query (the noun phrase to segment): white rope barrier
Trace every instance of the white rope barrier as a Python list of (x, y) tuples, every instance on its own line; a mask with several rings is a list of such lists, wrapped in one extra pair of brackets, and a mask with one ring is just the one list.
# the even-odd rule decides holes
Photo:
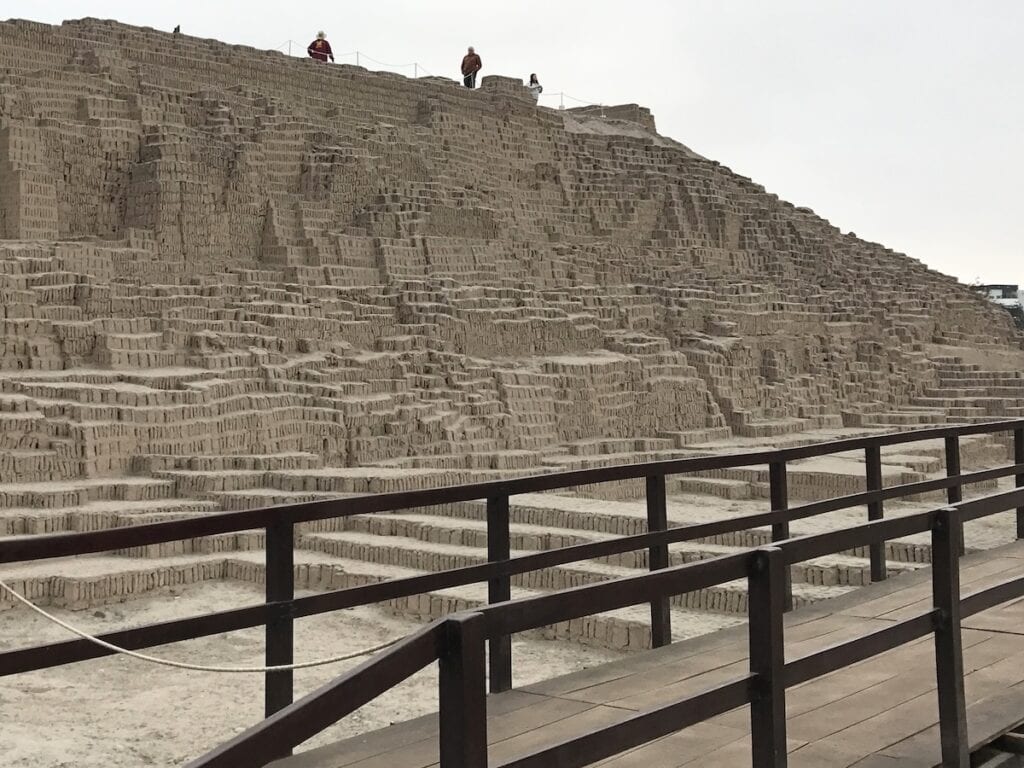
[(602, 106), (600, 103), (596, 102), (589, 101), (577, 98), (566, 93), (559, 94), (570, 100), (583, 105), (588, 106)]
[[(425, 67), (417, 62), (413, 62), (401, 64), (395, 64), (381, 61), (361, 51), (350, 51), (350, 52), (334, 54), (334, 59), (341, 59), (354, 57), (357, 66), (362, 66), (362, 62), (366, 61), (389, 70), (399, 70), (413, 68), (414, 77), (418, 77), (421, 71), (428, 76), (433, 76)], [(290, 39), (273, 49), (293, 58), (305, 58), (307, 47), (300, 44), (296, 41)], [(293, 47), (296, 52), (293, 54)]]
[(16, 600), (49, 621), (78, 636), (98, 646), (116, 653), (149, 663), (177, 669), (210, 673), (247, 674), (287, 671), (307, 669), (334, 664), (374, 654), (400, 642), (405, 636), (397, 638), (373, 647), (356, 652), (320, 660), (284, 665), (248, 667), (228, 667), (192, 664), (164, 659), (132, 651), (107, 642), (67, 623), (37, 606), (0, 579), (0, 587)]
[[(196, 61), (195, 56), (179, 54), (159, 49), (146, 49), (64, 33), (60, 36), (65, 41), (103, 48), (112, 52), (128, 52), (145, 56), (159, 56), (191, 62)], [(420, 70), (428, 76), (433, 76), (427, 68), (417, 62), (406, 64), (388, 64), (377, 60), (360, 51), (351, 51), (334, 55), (336, 59), (354, 57), (357, 66), (361, 66), (361, 60), (365, 59), (380, 66), (395, 68), (413, 68), (415, 77), (419, 76)], [(277, 52), (291, 58), (304, 59), (308, 57), (307, 46), (290, 39), (273, 48), (255, 49)], [(60, 56), (50, 56), (51, 59), (60, 60)], [(228, 59), (218, 60), (218, 63), (226, 63)], [(296, 52), (292, 54), (292, 45)]]
[(363, 58), (380, 66), (397, 69), (407, 68), (417, 66), (416, 62), (403, 64), (393, 64), (380, 61), (366, 54), (361, 54)]
[(565, 110), (565, 100), (568, 99), (584, 106), (593, 107), (599, 107), (603, 110), (605, 105), (601, 103), (589, 101), (577, 98), (564, 92), (542, 92), (539, 98), (553, 98), (557, 97), (559, 100), (559, 110)]

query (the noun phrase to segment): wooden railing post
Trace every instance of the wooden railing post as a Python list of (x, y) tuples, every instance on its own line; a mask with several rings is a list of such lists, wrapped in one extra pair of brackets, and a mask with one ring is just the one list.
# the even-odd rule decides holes
[(967, 731), (960, 612), (959, 547), (961, 522), (957, 508), (946, 508), (938, 511), (932, 533), (932, 571), (933, 605), (937, 613), (935, 633), (935, 652), (942, 764), (946, 768), (968, 768), (970, 761)]
[(755, 768), (783, 768), (787, 765), (784, 630), (783, 625), (785, 578), (788, 568), (781, 550), (773, 546), (754, 551), (751, 570), (748, 577), (749, 657), (750, 673), (755, 676), (753, 699), (750, 706), (752, 763)]
[(447, 620), (444, 647), (439, 660), (439, 736), (440, 768), (487, 768), (487, 725), (484, 650), (484, 618), (481, 613), (453, 615)]
[[(1014, 445), (1013, 453), (1014, 457), (1014, 464), (1019, 465), (1024, 463), (1024, 428), (1019, 428), (1014, 431), (1013, 441)], [(1016, 511), (1016, 527), (1018, 539), (1024, 539), (1024, 507), (1018, 507)], [(1017, 488), (1024, 488), (1024, 474), (1017, 474), (1015, 480), (1015, 484)]]
[[(666, 483), (664, 474), (646, 477), (646, 493), (648, 532), (667, 531)], [(651, 643), (653, 648), (666, 646), (672, 643), (671, 628), (670, 597), (664, 596), (650, 602), (651, 620)], [(667, 545), (650, 546), (648, 553), (649, 570), (653, 571), (665, 568), (669, 565)]]
[[(785, 461), (776, 461), (769, 464), (770, 497), (771, 511), (776, 512), (788, 510), (788, 483), (787, 466)], [(792, 609), (793, 602), (791, 573), (788, 566), (785, 570), (783, 592), (784, 598), (784, 610), (788, 611)], [(790, 538), (790, 526), (788, 521), (772, 524), (772, 541), (776, 542)]]
[[(492, 563), (510, 560), (510, 526), (509, 495), (502, 494), (487, 499), (487, 527), (488, 561)], [(489, 640), (489, 669), (490, 691), (496, 693), (511, 690), (512, 683), (511, 637), (506, 635)], [(509, 576), (502, 576), (488, 580), (488, 604), (508, 601), (511, 597), (511, 580)]]
[[(947, 477), (956, 477), (962, 474), (959, 436), (953, 435), (945, 438), (945, 460)], [(962, 486), (958, 485), (947, 488), (947, 504), (954, 505), (959, 503), (963, 500)], [(965, 550), (965, 544), (963, 538), (963, 530), (961, 526), (959, 530), (960, 539), (957, 545), (959, 554), (963, 554)]]
[[(954, 435), (945, 438), (945, 455), (946, 471), (947, 477), (955, 477), (961, 474), (960, 442), (958, 436)], [(947, 500), (950, 505), (956, 504), (962, 501), (962, 487), (958, 485), (947, 488)]]
[[(291, 602), (294, 598), (294, 525), (290, 523), (277, 523), (266, 527), (265, 572), (266, 602)], [(267, 622), (265, 633), (266, 640), (265, 659), (266, 667), (293, 664), (294, 642), (293, 609), (289, 604), (275, 612), (275, 616)], [(293, 671), (287, 670), (265, 673), (265, 716), (269, 717), (293, 702)]]
[[(881, 464), (881, 448), (876, 445), (865, 448), (866, 478), (866, 490), (870, 492), (882, 490), (883, 484)], [(882, 541), (869, 545), (870, 567), (871, 582), (881, 581), (887, 579), (887, 566), (885, 554), (886, 543)], [(884, 519), (883, 501), (879, 500), (868, 504), (868, 521)]]

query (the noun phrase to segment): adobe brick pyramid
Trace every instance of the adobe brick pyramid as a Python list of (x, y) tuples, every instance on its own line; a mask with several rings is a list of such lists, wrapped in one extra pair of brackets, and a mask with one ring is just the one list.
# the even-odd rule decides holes
[[(349, 494), (414, 488), (567, 468), (703, 453), (744, 444), (817, 439), (840, 428), (885, 428), (1024, 415), (1024, 390), (1022, 341), (1007, 314), (952, 279), (878, 245), (844, 234), (808, 210), (791, 206), (752, 182), (656, 133), (651, 113), (635, 105), (563, 112), (538, 108), (518, 81), (488, 76), (475, 92), (443, 79), (414, 80), (86, 18), (56, 27), (17, 21), (0, 23), (0, 536), (92, 529)], [(297, 541), (297, 587), (325, 590), (486, 560), (483, 508), (468, 504), (303, 526)], [(3, 570), (14, 586), (41, 604), (81, 608), (218, 579), (261, 581), (263, 537), (252, 533)], [(642, 489), (624, 485), (513, 499), (513, 546), (519, 553), (643, 530)], [(768, 504), (767, 469), (752, 468), (701, 478), (672, 478), (669, 489), (672, 524)], [(838, 556), (794, 570), (797, 603), (829, 596), (867, 580), (864, 560)], [(632, 573), (646, 564), (641, 553), (516, 578), (517, 596)], [(863, 489), (863, 467), (793, 465), (790, 496), (802, 500)], [(687, 632), (707, 631), (746, 609), (742, 584), (677, 597), (675, 609), (718, 612), (677, 622)], [(643, 608), (562, 628), (576, 638), (621, 649), (647, 643)], [(427, 619), (487, 598), (478, 585), (392, 603), (398, 613)], [(941, 444), (887, 459), (884, 482), (909, 482), (942, 473)], [(673, 549), (675, 563), (767, 540), (758, 530)], [(1005, 445), (983, 438), (964, 442), (965, 468), (1005, 455)], [(889, 553), (895, 569), (928, 561), (925, 546), (893, 542)]]
[[(912, 414), (926, 387), (938, 385), (948, 358), (926, 354), (935, 344), (1010, 349), (1021, 346), (1009, 319), (954, 280), (887, 249), (844, 235), (808, 210), (794, 208), (750, 181), (656, 134), (650, 112), (637, 106), (561, 112), (536, 108), (519, 82), (491, 76), (476, 93), (441, 79), (414, 80), (89, 19), (56, 27), (16, 21), (0, 24), (0, 475), (24, 482), (131, 474), (200, 457), (310, 455), (326, 465), (352, 467), (384, 462), (449, 470), (541, 467), (547, 455), (586, 452), (587, 441), (635, 441), (635, 448), (680, 447), (725, 435), (763, 436), (831, 426), (887, 423), (873, 415)], [(941, 404), (892, 422), (945, 420)]]

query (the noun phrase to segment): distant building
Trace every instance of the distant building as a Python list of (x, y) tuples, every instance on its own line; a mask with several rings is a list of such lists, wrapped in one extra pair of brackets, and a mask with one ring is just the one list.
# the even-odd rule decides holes
[(988, 285), (977, 285), (973, 287), (995, 303), (1005, 308), (1013, 317), (1018, 328), (1024, 329), (1024, 292), (1019, 290), (1019, 286), (1014, 284), (992, 284)]

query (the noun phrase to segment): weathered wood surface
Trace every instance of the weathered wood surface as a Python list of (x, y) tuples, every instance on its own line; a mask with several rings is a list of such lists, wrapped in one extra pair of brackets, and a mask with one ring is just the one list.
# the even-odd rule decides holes
[[(930, 637), (788, 690), (787, 730), (791, 767), (931, 768), (939, 762), (938, 714), (933, 644)], [(488, 698), (489, 757), (492, 766), (533, 750), (741, 676), (748, 669), (746, 627), (737, 627)], [(1024, 714), (1024, 599), (970, 617), (963, 624), (964, 667), (970, 744), (981, 744), (1017, 723)], [(931, 607), (930, 571), (922, 571), (868, 587), (846, 596), (787, 614), (785, 628), (787, 661), (923, 612)], [(431, 715), (307, 752), (274, 764), (274, 768), (430, 768), (438, 763), (437, 715)], [(744, 707), (597, 764), (609, 768), (700, 766), (730, 768), (750, 764), (749, 713)], [(962, 594), (966, 595), (1024, 573), (1024, 541), (966, 558), (961, 563)]]

